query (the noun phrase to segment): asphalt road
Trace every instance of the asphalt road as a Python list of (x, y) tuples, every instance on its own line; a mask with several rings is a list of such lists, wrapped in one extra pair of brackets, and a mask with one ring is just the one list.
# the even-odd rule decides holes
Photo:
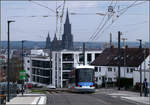
[(83, 94), (71, 93), (67, 93), (63, 92), (62, 94), (62, 92), (58, 93), (52, 92), (53, 93), (48, 93), (47, 96), (47, 105), (140, 105), (142, 104), (138, 104), (130, 101), (119, 99), (121, 98), (116, 98), (103, 94)]

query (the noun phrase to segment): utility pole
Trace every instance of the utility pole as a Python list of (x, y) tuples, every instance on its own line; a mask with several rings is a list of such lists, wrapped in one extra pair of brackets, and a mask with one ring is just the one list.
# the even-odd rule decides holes
[(124, 76), (125, 78), (125, 74), (126, 68), (125, 69), (126, 63), (126, 49), (125, 40), (127, 40), (127, 38), (121, 38), (123, 41), (124, 53)]
[(145, 42), (144, 49), (144, 80), (146, 77), (146, 59), (145, 61), (146, 57), (146, 44)]
[[(140, 96), (142, 96), (142, 64), (140, 64)], [(140, 42), (140, 46), (139, 47), (142, 52), (142, 40), (140, 39), (138, 39), (136, 40)]]
[(120, 39), (121, 33), (122, 32), (118, 31), (118, 90), (120, 90), (120, 63), (121, 65), (120, 60)]
[(112, 33), (110, 31), (110, 48), (112, 45)]
[[(23, 67), (24, 59), (24, 42), (26, 41), (22, 40), (22, 70), (24, 70), (24, 65)], [(23, 89), (24, 85), (24, 80), (22, 80), (22, 95), (24, 94), (23, 90), (24, 91)]]
[(85, 65), (85, 41), (83, 44), (83, 65)]
[(16, 22), (14, 21), (7, 21), (8, 25), (8, 50), (7, 54), (8, 52), (7, 63), (7, 67), (8, 65), (7, 70), (7, 100), (9, 103), (10, 99), (10, 85), (9, 87), (10, 83), (10, 72), (9, 74), (10, 70), (10, 23), (12, 22)]

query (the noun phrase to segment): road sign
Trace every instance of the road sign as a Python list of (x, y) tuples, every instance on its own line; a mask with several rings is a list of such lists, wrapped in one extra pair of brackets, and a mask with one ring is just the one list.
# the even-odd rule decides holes
[(21, 70), (19, 73), (19, 79), (21, 80), (25, 80), (26, 76), (26, 71), (25, 70)]

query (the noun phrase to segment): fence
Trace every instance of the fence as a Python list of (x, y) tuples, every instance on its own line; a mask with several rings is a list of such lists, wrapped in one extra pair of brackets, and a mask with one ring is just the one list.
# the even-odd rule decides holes
[[(12, 98), (17, 96), (17, 85), (12, 83), (10, 83), (9, 94), (10, 92), (10, 99), (12, 99)], [(6, 97), (7, 95), (7, 83), (5, 82), (1, 83), (0, 84), (0, 96), (2, 97)], [(0, 98), (0, 102), (2, 102), (2, 99), (4, 98)]]

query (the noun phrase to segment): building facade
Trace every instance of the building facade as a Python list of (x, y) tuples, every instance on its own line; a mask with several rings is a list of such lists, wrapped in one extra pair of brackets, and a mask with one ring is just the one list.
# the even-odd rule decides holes
[[(101, 53), (99, 57), (92, 62), (92, 65), (95, 66), (95, 71), (96, 81), (97, 85), (102, 85), (102, 83), (111, 82), (116, 82), (118, 77), (118, 50), (119, 49), (111, 47), (113, 48), (107, 48)], [(127, 48), (121, 48), (120, 53), (121, 54), (120, 59), (120, 77), (127, 78), (132, 78), (134, 82), (136, 78), (139, 80), (139, 68), (141, 64), (145, 61), (148, 56), (148, 49), (140, 48), (131, 48), (125, 47)], [(137, 75), (134, 75), (135, 74)]]
[(69, 74), (70, 74), (72, 69), (77, 66), (82, 65), (83, 65), (83, 59), (85, 62), (86, 65), (88, 65), (92, 64), (90, 63), (94, 61), (96, 57), (98, 57), (102, 51), (94, 50), (96, 51), (92, 50), (94, 51), (86, 51), (85, 54), (85, 58), (84, 60), (83, 54), (83, 52), (81, 51), (65, 50), (61, 50), (63, 51), (55, 52), (54, 51), (53, 58), (55, 58), (55, 63), (54, 65), (56, 73), (54, 74), (58, 75), (56, 81), (58, 85), (57, 87), (68, 87), (69, 79)]
[[(83, 52), (81, 51), (66, 50), (62, 50), (60, 51), (52, 51), (52, 55), (51, 64), (50, 61), (48, 54), (43, 54), (41, 51), (41, 55), (39, 52), (37, 55), (32, 53), (32, 54), (26, 57), (25, 56), (24, 62), (25, 60), (24, 65), (26, 72), (29, 76), (29, 82), (30, 82), (41, 85), (51, 88), (57, 87), (61, 88), (64, 87), (68, 87), (69, 79), (69, 75), (72, 69), (77, 66), (79, 65), (83, 65)], [(96, 51), (96, 50), (94, 51), (86, 51), (85, 54), (85, 64), (89, 64), (94, 61), (97, 56), (100, 55), (101, 51)]]

